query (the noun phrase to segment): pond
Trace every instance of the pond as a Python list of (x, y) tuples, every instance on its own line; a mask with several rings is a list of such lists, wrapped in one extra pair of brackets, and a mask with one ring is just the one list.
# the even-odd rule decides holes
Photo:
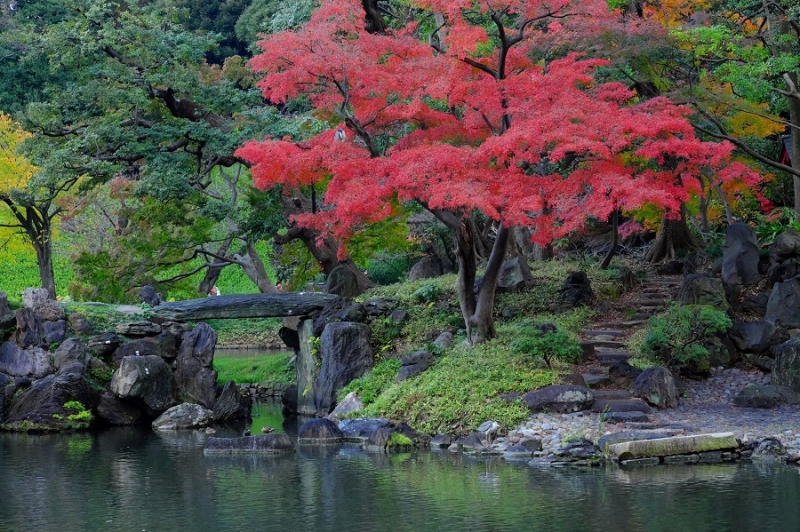
[[(0, 531), (223, 531), (227, 530), (312, 531), (450, 531), (647, 531), (800, 530), (800, 471), (781, 465), (757, 464), (680, 466), (627, 469), (611, 466), (592, 470), (537, 468), (447, 453), (418, 452), (392, 455), (365, 453), (355, 445), (303, 448), (286, 455), (205, 456), (202, 451), (207, 435), (200, 431), (158, 434), (143, 428), (117, 428), (99, 432), (53, 435), (0, 434)], [(296, 431), (296, 425), (280, 423), (276, 405), (260, 405), (256, 412), (279, 430)]]

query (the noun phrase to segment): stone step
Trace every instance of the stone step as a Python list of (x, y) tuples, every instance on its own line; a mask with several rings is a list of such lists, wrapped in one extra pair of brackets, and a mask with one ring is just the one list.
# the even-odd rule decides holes
[(595, 400), (592, 406), (592, 411), (597, 413), (610, 412), (641, 412), (646, 414), (650, 412), (650, 407), (643, 400), (636, 398), (631, 398), (629, 399), (620, 399), (604, 400), (606, 399)]
[(669, 295), (659, 292), (654, 292), (650, 293), (646, 292), (641, 294), (641, 298), (647, 300), (664, 300), (668, 299)]
[(600, 366), (591, 366), (587, 368), (586, 369), (586, 373), (588, 373), (594, 375), (608, 375), (608, 368)]
[(625, 343), (623, 342), (612, 340), (585, 340), (579, 345), (583, 346), (590, 346), (596, 350), (599, 348), (621, 348), (625, 347)]
[(597, 388), (605, 386), (610, 383), (610, 379), (607, 375), (586, 373), (582, 375), (585, 385), (590, 388)]
[(602, 365), (609, 366), (617, 362), (626, 362), (630, 358), (630, 354), (626, 352), (618, 351), (607, 351), (603, 352), (595, 352), (595, 359)]
[(624, 390), (598, 390), (593, 392), (593, 396), (595, 401), (603, 401), (620, 400), (624, 400), (632, 398), (631, 392)]
[(651, 313), (641, 312), (637, 312), (631, 316), (631, 320), (640, 322), (644, 323), (651, 315)]
[(621, 330), (609, 329), (599, 329), (597, 330), (586, 330), (582, 332), (582, 336), (587, 337), (607, 336), (610, 337), (624, 337), (625, 332)]
[(600, 329), (626, 329), (640, 325), (645, 322), (641, 320), (627, 320), (623, 321), (612, 322), (596, 325)]
[(734, 433), (714, 433), (708, 434), (664, 438), (658, 439), (631, 441), (607, 445), (605, 450), (613, 459), (624, 460), (649, 457), (660, 457), (698, 453), (718, 450), (722, 451), (735, 449), (739, 446)]
[(644, 412), (634, 411), (628, 412), (607, 412), (604, 416), (604, 421), (615, 424), (624, 423), (641, 423), (650, 421), (649, 417)]
[(636, 327), (640, 325), (642, 325), (646, 323), (646, 319), (632, 319), (630, 320), (621, 322), (621, 326), (628, 328), (632, 327)]

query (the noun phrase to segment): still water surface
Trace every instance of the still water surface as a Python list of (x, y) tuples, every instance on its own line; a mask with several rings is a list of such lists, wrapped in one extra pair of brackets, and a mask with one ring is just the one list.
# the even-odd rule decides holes
[[(369, 454), (352, 445), (302, 449), (287, 455), (205, 456), (202, 451), (206, 435), (200, 431), (158, 434), (139, 428), (118, 428), (100, 432), (65, 435), (0, 434), (0, 532), (35, 531), (371, 531), (727, 531), (800, 531), (800, 470), (762, 464), (685, 466), (626, 469), (611, 467), (591, 470), (539, 469), (445, 453)], [(282, 423), (275, 407), (260, 405), (254, 423), (268, 423), (291, 434), (296, 427)]]

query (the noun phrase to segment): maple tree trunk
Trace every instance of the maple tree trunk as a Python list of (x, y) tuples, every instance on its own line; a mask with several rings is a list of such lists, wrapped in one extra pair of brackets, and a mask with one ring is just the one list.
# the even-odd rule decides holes
[(51, 299), (56, 299), (56, 291), (54, 277), (54, 272), (52, 258), (52, 251), (49, 230), (44, 234), (40, 234), (35, 238), (32, 239), (33, 246), (36, 252), (37, 262), (42, 288), (46, 288)]
[(685, 207), (681, 205), (680, 217), (676, 219), (663, 218), (661, 228), (653, 244), (645, 256), (645, 260), (654, 263), (669, 259), (674, 259), (677, 255), (677, 250), (682, 249), (689, 251), (693, 251), (701, 248), (700, 244), (692, 234), (686, 222), (685, 215)]
[(467, 218), (462, 218), (456, 230), (456, 250), (459, 268), (457, 288), (460, 306), (465, 323), (468, 343), (475, 345), (497, 336), (493, 318), (493, 313), (497, 279), (505, 254), (509, 237), (509, 231), (502, 222), (498, 228), (492, 250), (479, 286), (476, 288), (477, 259), (476, 244), (480, 237), (475, 230), (475, 225)]
[(616, 253), (616, 249), (618, 244), (619, 239), (618, 226), (618, 211), (616, 210), (611, 214), (612, 220), (612, 240), (610, 248), (607, 253), (602, 262), (600, 266), (601, 270), (606, 270), (609, 266), (613, 257)]
[(267, 274), (264, 264), (253, 243), (248, 243), (242, 253), (233, 257), (238, 261), (240, 266), (247, 276), (255, 283), (258, 288), (260, 293), (277, 293), (278, 291), (274, 284)]

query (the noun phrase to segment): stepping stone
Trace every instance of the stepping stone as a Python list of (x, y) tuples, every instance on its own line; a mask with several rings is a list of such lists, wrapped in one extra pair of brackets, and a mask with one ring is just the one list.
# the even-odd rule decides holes
[(645, 323), (648, 318), (651, 317), (651, 314), (646, 312), (637, 312), (631, 316), (631, 320), (633, 321), (637, 321), (641, 323)]
[(582, 333), (584, 336), (591, 337), (601, 336), (616, 337), (624, 337), (624, 331), (618, 330), (612, 330), (587, 330)]
[(626, 400), (632, 398), (631, 392), (624, 390), (598, 390), (593, 392), (593, 395), (596, 401)]
[(591, 374), (587, 373), (582, 375), (585, 385), (591, 388), (601, 387), (609, 384), (610, 380), (608, 376), (606, 375)]
[(606, 422), (613, 423), (646, 422), (650, 421), (648, 417), (645, 413), (637, 411), (630, 411), (628, 412), (609, 412), (604, 415), (604, 419)]
[(612, 340), (586, 340), (581, 342), (581, 346), (587, 345), (588, 346), (592, 346), (595, 348), (600, 348), (604, 347), (609, 348), (622, 348), (626, 346), (625, 342), (623, 342)]
[(586, 369), (587, 374), (598, 375), (608, 375), (608, 370), (606, 367), (596, 366), (591, 366)]
[(620, 326), (627, 328), (634, 327), (645, 324), (646, 322), (646, 318), (643, 318), (639, 319), (633, 319), (626, 321), (621, 322)]
[(592, 411), (597, 413), (608, 412), (635, 412), (650, 413), (650, 407), (643, 400), (635, 398), (631, 399), (619, 400), (595, 400), (592, 406)]
[(643, 293), (640, 298), (647, 300), (664, 301), (669, 298), (664, 294), (660, 293)]
[(596, 352), (595, 357), (596, 361), (602, 365), (607, 366), (611, 365), (617, 362), (626, 362), (630, 358), (630, 354), (626, 352), (616, 351), (605, 351), (603, 352)]
[(641, 458), (691, 454), (718, 450), (725, 451), (738, 448), (738, 443), (733, 433), (714, 433), (697, 435), (649, 440), (640, 440), (607, 445), (605, 451), (613, 458), (620, 460), (627, 460)]

